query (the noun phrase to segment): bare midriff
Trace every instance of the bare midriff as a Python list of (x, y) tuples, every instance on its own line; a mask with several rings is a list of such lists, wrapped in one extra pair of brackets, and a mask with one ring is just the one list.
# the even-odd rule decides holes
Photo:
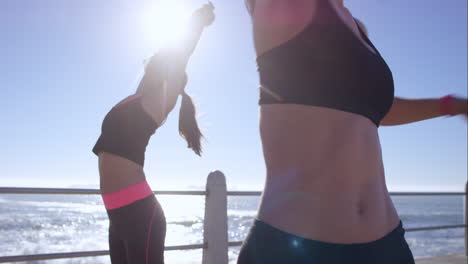
[(107, 194), (122, 190), (146, 180), (145, 179), (145, 175), (142, 166), (134, 162), (122, 157), (112, 154), (105, 152), (100, 152), (99, 155), (100, 188), (102, 194)]
[(266, 184), (258, 214), (259, 219), (279, 229), (302, 237), (326, 242), (347, 244), (371, 242), (383, 237), (399, 225), (399, 218), (390, 198), (386, 187), (378, 129), (374, 123), (364, 116), (329, 108), (292, 104), (261, 105), (260, 129), (267, 172)]

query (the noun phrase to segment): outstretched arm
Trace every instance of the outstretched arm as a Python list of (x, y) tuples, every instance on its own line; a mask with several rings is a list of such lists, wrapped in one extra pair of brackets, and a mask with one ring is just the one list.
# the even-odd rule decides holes
[(168, 46), (161, 49), (159, 53), (164, 57), (168, 58), (173, 67), (180, 70), (185, 69), (185, 68), (199, 41), (203, 32), (204, 28), (212, 24), (215, 17), (214, 12), (214, 7), (211, 2), (204, 5), (193, 13), (188, 23), (187, 29), (183, 39), (177, 43), (172, 43)]
[(144, 109), (153, 119), (157, 124), (161, 125), (175, 105), (178, 97), (185, 87), (187, 82), (187, 77), (185, 71), (188, 61), (200, 39), (203, 29), (214, 21), (214, 6), (210, 3), (203, 6), (195, 11), (190, 20), (189, 26), (185, 38), (178, 43), (161, 49), (156, 55), (151, 58), (145, 70), (145, 73), (136, 92), (142, 95), (142, 104)]
[(466, 98), (458, 98), (454, 97), (448, 100), (434, 99), (411, 99), (395, 98), (392, 107), (381, 123), (382, 126), (390, 126), (407, 124), (424, 120), (426, 120), (447, 115), (463, 115), (466, 117), (468, 112), (467, 107), (468, 103)]

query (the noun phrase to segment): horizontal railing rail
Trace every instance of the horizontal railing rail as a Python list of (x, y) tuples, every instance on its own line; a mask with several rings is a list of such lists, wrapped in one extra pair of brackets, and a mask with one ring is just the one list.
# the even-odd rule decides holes
[[(224, 176), (221, 172), (214, 172), (216, 177), (222, 176), (225, 185), (221, 187), (217, 186), (224, 183), (215, 181), (210, 182), (208, 178), (207, 190), (175, 191), (153, 191), (158, 195), (177, 195), (210, 196), (210, 190), (218, 195), (214, 200), (218, 200), (223, 195), (225, 199), (228, 196), (261, 196), (261, 191), (226, 191)], [(0, 263), (13, 262), (38, 261), (46, 260), (71, 258), (94, 257), (105, 256), (109, 254), (109, 251), (84, 251), (82, 252), (69, 252), (31, 255), (13, 256), (6, 256), (0, 257)], [(41, 194), (64, 195), (97, 195), (101, 194), (99, 189), (54, 188), (31, 188), (9, 187), (0, 187), (0, 194)], [(465, 210), (467, 210), (468, 190), (465, 192), (390, 192), (390, 196), (465, 196)], [(465, 234), (468, 228), (465, 211), (465, 224), (406, 228), (407, 232), (427, 231), (447, 229), (465, 228)], [(204, 233), (204, 243), (200, 244), (182, 245), (170, 246), (164, 247), (166, 251), (203, 249), (204, 251), (208, 249), (209, 240)], [(207, 211), (211, 208), (216, 208), (220, 203), (213, 204), (213, 200), (209, 203), (207, 198), (205, 213), (205, 228), (207, 228), (206, 221), (214, 216), (207, 217)], [(205, 251), (203, 257), (203, 263), (213, 263), (213, 259), (217, 259), (220, 254), (214, 254), (210, 252), (209, 256), (205, 258)], [(242, 245), (242, 241), (227, 241), (226, 247), (234, 247)], [(227, 207), (221, 209), (227, 213)], [(216, 243), (212, 243), (213, 248), (217, 246)], [(211, 235), (217, 232), (212, 230)], [(218, 226), (210, 224), (208, 226)], [(220, 238), (215, 238), (214, 241)], [(227, 225), (225, 229), (227, 232)], [(210, 255), (216, 256), (214, 258)]]
[[(65, 188), (31, 188), (9, 187), (0, 187), (0, 194), (48, 194), (71, 195), (100, 195), (101, 193), (99, 189), (87, 189)], [(460, 196), (467, 195), (467, 193), (461, 192), (388, 192), (392, 196)], [(203, 190), (196, 190), (182, 191), (153, 191), (154, 194), (163, 195), (187, 195), (204, 196), (208, 194), (208, 192)], [(262, 192), (258, 191), (227, 191), (227, 196), (260, 196)]]
[(408, 232), (428, 231), (437, 230), (447, 229), (464, 228), (468, 227), (468, 225), (458, 224), (460, 225), (449, 225), (437, 226), (421, 227), (409, 228), (405, 228), (405, 231)]
[[(392, 196), (460, 196), (467, 195), (466, 193), (462, 192), (390, 192), (388, 193)], [(227, 194), (229, 196), (258, 196), (262, 195), (260, 191), (228, 191)]]
[[(47, 194), (70, 195), (100, 195), (101, 191), (98, 189), (82, 189), (60, 188), (29, 188), (7, 187), (0, 187), (0, 194)], [(207, 191), (198, 191), (153, 191), (153, 193), (160, 195), (198, 195), (203, 196), (207, 195)]]

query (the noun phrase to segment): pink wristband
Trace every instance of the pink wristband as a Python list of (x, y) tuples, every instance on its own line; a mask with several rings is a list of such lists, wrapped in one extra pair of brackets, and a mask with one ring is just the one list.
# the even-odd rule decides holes
[(448, 115), (452, 116), (456, 114), (454, 114), (453, 103), (453, 95), (447, 95), (439, 99), (439, 109), (442, 115)]

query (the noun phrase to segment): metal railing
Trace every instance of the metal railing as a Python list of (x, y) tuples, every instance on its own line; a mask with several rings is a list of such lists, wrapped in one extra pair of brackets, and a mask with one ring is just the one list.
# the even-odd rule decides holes
[[(262, 192), (252, 191), (227, 191), (225, 177), (222, 172), (217, 171), (209, 174), (207, 179), (206, 190), (202, 191), (153, 191), (158, 195), (186, 195), (205, 196), (205, 212), (203, 238), (203, 244), (169, 246), (164, 248), (167, 251), (203, 249), (202, 260), (203, 264), (228, 264), (228, 247), (238, 246), (242, 246), (242, 241), (228, 241), (227, 232), (227, 196), (260, 196)], [(404, 229), (409, 232), (439, 230), (444, 229), (465, 228), (465, 254), (468, 255), (468, 181), (465, 187), (465, 192), (390, 192), (390, 196), (465, 196), (464, 203), (464, 225), (451, 225), (410, 228)], [(0, 257), (0, 263), (34, 261), (71, 258), (96, 257), (109, 255), (109, 251), (87, 251), (83, 252), (72, 252), (30, 255), (12, 256), (6, 256)], [(53, 194), (76, 195), (96, 195), (101, 193), (96, 189), (73, 189), (51, 188), (32, 188), (0, 187), (0, 194)]]

